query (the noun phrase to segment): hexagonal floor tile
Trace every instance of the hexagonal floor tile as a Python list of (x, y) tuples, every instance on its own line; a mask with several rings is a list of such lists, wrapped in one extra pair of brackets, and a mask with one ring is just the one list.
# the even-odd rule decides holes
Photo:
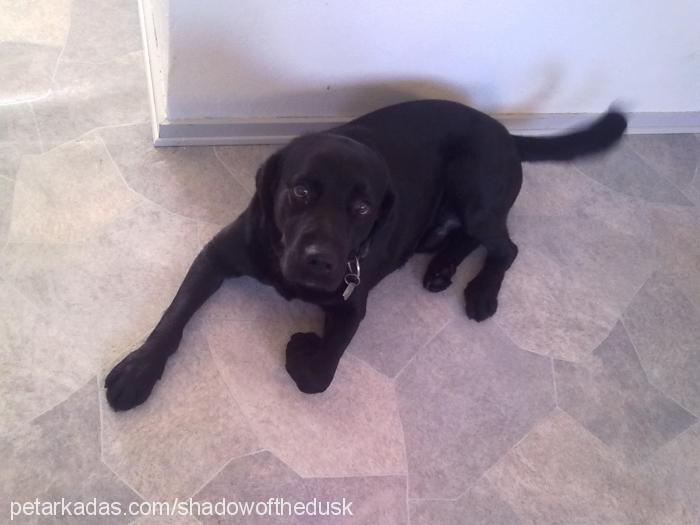
[(153, 148), (150, 124), (104, 128), (98, 132), (104, 140), (112, 157), (120, 169), (128, 185), (142, 195), (176, 213), (196, 219), (222, 225), (232, 222), (249, 204), (250, 195), (219, 161), (211, 147)]
[(696, 418), (649, 384), (636, 353), (623, 326), (619, 323), (601, 346), (585, 362), (577, 364), (555, 360), (554, 365), (559, 406), (580, 422), (602, 441), (632, 462), (642, 461), (657, 449), (696, 422)]
[(346, 354), (341, 361), (333, 383), (326, 392), (316, 395), (302, 394), (289, 377), (284, 367), (284, 350), (291, 333), (313, 329), (315, 322), (287, 317), (262, 318), (246, 321), (219, 319), (213, 317), (202, 322), (202, 329), (221, 368), (223, 376), (261, 440), (261, 445), (273, 452), (302, 476), (352, 476), (401, 474), (405, 472), (404, 448), (393, 387), (389, 380), (356, 358)]
[[(9, 501), (20, 501), (61, 502), (62, 498), (69, 502), (87, 502), (95, 499), (99, 502), (115, 502), (125, 509), (130, 502), (140, 501), (140, 497), (122, 482), (100, 459), (100, 420), (95, 379), (94, 378), (65, 401), (34, 420), (30, 425), (0, 439), (0, 452), (3, 458), (3, 474), (0, 478), (0, 510), (9, 522)], [(121, 524), (130, 521), (128, 515), (100, 516), (100, 523), (111, 524)], [(85, 517), (63, 515), (48, 519), (63, 523), (85, 523)], [(22, 516), (17, 523), (39, 523), (35, 516)]]
[(164, 500), (175, 497), (185, 498), (192, 495), (232, 458), (252, 452), (258, 448), (257, 439), (220, 376), (203, 337), (197, 330), (187, 330), (178, 351), (170, 358), (163, 375), (146, 403), (129, 411), (116, 413), (107, 405), (103, 389), (100, 393), (103, 415), (103, 459), (110, 467), (145, 497)]
[(406, 441), (410, 495), (417, 498), (457, 498), (532, 427), (534, 423), (555, 408), (550, 359), (519, 349), (500, 332), (493, 322), (484, 322), (468, 328), (456, 319), (415, 357), (397, 378), (397, 393)]
[(623, 316), (623, 321), (636, 348), (650, 382), (660, 390), (675, 400), (694, 414), (700, 414), (700, 320), (700, 311), (692, 304), (678, 287), (675, 282), (662, 274), (657, 273), (645, 284)]
[(651, 479), (635, 475), (621, 467), (616, 457), (604, 445), (569, 416), (558, 410), (540, 423), (500, 461), (486, 474), (486, 478), (496, 490), (502, 499), (511, 506), (523, 523), (569, 523), (574, 519), (580, 523), (611, 523), (631, 525), (642, 523), (667, 524), (687, 523), (683, 518), (685, 511), (679, 503), (669, 498), (663, 487)]

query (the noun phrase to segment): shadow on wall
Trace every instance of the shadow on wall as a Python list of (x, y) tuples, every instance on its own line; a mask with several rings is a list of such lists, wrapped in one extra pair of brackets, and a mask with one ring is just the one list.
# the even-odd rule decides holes
[[(507, 106), (501, 105), (498, 87), (478, 84), (459, 85), (446, 79), (415, 76), (378, 78), (374, 77), (365, 81), (345, 78), (329, 79), (324, 82), (295, 75), (288, 70), (277, 70), (260, 60), (253, 61), (242, 53), (228, 52), (224, 59), (220, 49), (208, 49), (205, 43), (199, 43), (198, 60), (189, 60), (185, 63), (176, 51), (171, 58), (168, 87), (167, 115), (170, 120), (200, 118), (276, 118), (351, 118), (393, 103), (424, 98), (436, 98), (452, 100), (474, 106), (474, 99), (479, 101), (478, 109), (498, 114), (520, 114), (537, 113), (539, 108), (556, 93), (564, 77), (563, 67), (553, 63), (534, 73), (540, 80), (538, 87), (534, 92), (524, 94), (521, 102)], [(216, 85), (235, 86), (235, 95), (216, 98), (202, 92), (200, 81), (204, 77)], [(217, 57), (215, 65), (206, 57)]]

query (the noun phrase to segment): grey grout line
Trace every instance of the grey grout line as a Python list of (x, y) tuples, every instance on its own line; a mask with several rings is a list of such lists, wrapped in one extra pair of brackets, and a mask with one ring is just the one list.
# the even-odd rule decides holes
[(394, 384), (399, 378), (404, 371), (413, 361), (419, 353), (420, 353), (436, 339), (447, 327), (450, 324), (457, 318), (451, 316), (432, 337), (430, 337), (428, 341), (422, 345), (400, 369), (393, 377)]
[(143, 501), (147, 501), (148, 499), (127, 481), (118, 474), (104, 458), (104, 417), (101, 399), (102, 390), (100, 383), (100, 375), (99, 373), (95, 375), (95, 380), (97, 388), (97, 400), (99, 415), (99, 435), (100, 455), (99, 460), (117, 479), (132, 491)]
[[(433, 497), (427, 498), (407, 498), (411, 501), (419, 501), (424, 502), (422, 501), (429, 502), (427, 501), (444, 502), (450, 502), (454, 503), (460, 499), (461, 495), (459, 497), (455, 498), (431, 498)], [(471, 490), (472, 485), (470, 485), (470, 489), (468, 489), (465, 493)]]
[(640, 463), (636, 467), (638, 468), (647, 466), (651, 462), (652, 462), (656, 455), (686, 435), (697, 429), (700, 430), (700, 421), (696, 421), (696, 422), (686, 428), (675, 436), (664, 443), (655, 450), (650, 454)]
[(402, 443), (403, 444), (402, 449), (404, 457), (406, 489), (407, 505), (408, 507), (409, 485), (409, 481), (410, 473), (408, 461), (408, 456), (406, 442), (406, 435), (402, 417), (398, 401), (398, 394), (396, 390), (396, 383), (392, 380), (391, 385), (394, 396), (394, 402), (397, 418), (399, 422), (399, 427)]
[(199, 331), (206, 345), (207, 351), (212, 360), (213, 365), (229, 396), (247, 423), (250, 431), (256, 439), (258, 446), (263, 446), (264, 442), (255, 426), (253, 425), (252, 420), (243, 407), (237, 398), (223, 372), (223, 368), (219, 360), (216, 356), (216, 353), (212, 351), (206, 333), (199, 329)]
[[(493, 323), (497, 329), (500, 334), (506, 339), (516, 348), (521, 351), (529, 353), (533, 355), (545, 358), (550, 358), (551, 356), (549, 352), (545, 354), (540, 353), (523, 347), (513, 340), (511, 336), (505, 331), (494, 316)], [(556, 261), (553, 262), (558, 265)]]
[(559, 408), (558, 392), (557, 388), (556, 377), (554, 362), (554, 358), (550, 355), (551, 373), (553, 389), (553, 393), (554, 397), (555, 407)]
[(526, 440), (537, 426), (557, 412), (565, 413), (569, 418), (570, 416), (559, 407), (556, 407), (533, 422), (529, 429), (506, 451), (495, 461), (484, 470), (481, 475), (476, 478), (473, 482), (452, 501), (458, 500), (465, 496), (470, 491), (483, 479), (484, 479), (491, 470), (504, 461), (506, 457), (518, 447), (522, 442)]
[(408, 473), (405, 478), (405, 485), (406, 489), (405, 493), (406, 501), (406, 521), (407, 525), (410, 525), (411, 521), (411, 517), (410, 506), (411, 499), (409, 497), (409, 482)]
[[(645, 364), (629, 331), (624, 320), (625, 314), (633, 302), (644, 287), (651, 279), (653, 275), (661, 270), (657, 267), (638, 289), (633, 296), (620, 315), (618, 321), (622, 326), (639, 362), (645, 378), (648, 384), (659, 393), (671, 400), (687, 412), (692, 415), (697, 419), (700, 419), (699, 415), (685, 406), (673, 396), (656, 386), (651, 380)], [(691, 305), (695, 306), (692, 301), (690, 301), (684, 294), (684, 296)]]
[(245, 184), (243, 183), (220, 157), (216, 146), (211, 146), (215, 157), (225, 170), (241, 187), (251, 198), (254, 194), (248, 190)]
[(101, 135), (99, 135), (99, 131), (107, 129), (148, 124), (148, 120), (139, 120), (126, 123), (104, 125), (95, 127), (61, 143), (58, 143), (45, 150), (42, 154), (33, 154), (34, 156), (38, 156), (49, 153), (66, 145), (86, 139), (88, 135), (94, 134), (98, 136), (102, 139)]
[(42, 134), (38, 123), (38, 119), (32, 102), (29, 102), (28, 104), (31, 112), (38, 140), (41, 153), (42, 155), (45, 151), (45, 149)]
[[(639, 160), (655, 173), (659, 175), (676, 189), (692, 203), (695, 204), (685, 193), (684, 188), (681, 188), (676, 181), (672, 180), (665, 175), (662, 171), (658, 170), (649, 164), (638, 152), (636, 148), (632, 145), (629, 146), (632, 151), (639, 159)], [(689, 183), (685, 188), (686, 189), (692, 184), (695, 177), (695, 174)], [(669, 203), (665, 205), (680, 206), (677, 204), (673, 204)], [(696, 163), (696, 168), (695, 173), (696, 175), (698, 166)], [(658, 203), (663, 205), (665, 203)]]
[(622, 319), (619, 321), (622, 323), (623, 327), (636, 355), (642, 369), (645, 378), (650, 387), (664, 397), (668, 398), (684, 410), (693, 416), (696, 420), (700, 420), (700, 417), (694, 411), (689, 409), (684, 403), (680, 401), (673, 395), (663, 390), (652, 382), (650, 379), (643, 360), (642, 360), (635, 343), (629, 335), (629, 333)]
[(112, 155), (107, 145), (102, 136), (97, 133), (96, 135), (103, 146), (113, 166), (116, 170), (122, 182), (128, 190), (134, 194), (139, 199), (143, 201), (141, 204), (148, 203), (158, 208), (169, 215), (180, 218), (193, 223), (196, 229), (197, 241), (199, 243), (198, 220), (173, 211), (145, 196), (131, 187), (125, 178), (121, 170)]
[(260, 448), (244, 454), (233, 457), (226, 461), (224, 463), (221, 467), (216, 469), (212, 476), (208, 478), (202, 483), (190, 494), (186, 497), (193, 499), (209, 484), (217, 477), (233, 462), (243, 458), (248, 457), (265, 452), (271, 452), (274, 456), (274, 453), (264, 448)]
[(51, 77), (51, 83), (54, 84), (58, 69), (69, 39), (72, 28), (73, 22), (73, 4), (71, 1), (68, 16), (68, 25), (62, 47), (54, 65)]
[(276, 455), (273, 450), (267, 450), (276, 456), (275, 457), (286, 465), (303, 479), (315, 479), (319, 480), (336, 479), (351, 479), (374, 478), (407, 478), (407, 474), (403, 472), (370, 473), (362, 474), (340, 475), (314, 475), (304, 476), (300, 474), (283, 460)]

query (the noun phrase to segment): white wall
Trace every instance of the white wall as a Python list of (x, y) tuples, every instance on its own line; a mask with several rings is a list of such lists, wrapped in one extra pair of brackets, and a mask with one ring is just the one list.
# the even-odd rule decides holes
[[(352, 116), (387, 103), (415, 97), (446, 97), (462, 100), (484, 110), (502, 113), (583, 113), (600, 111), (616, 99), (625, 102), (630, 110), (641, 112), (681, 112), (700, 111), (700, 0), (277, 0), (269, 3), (261, 0), (169, 0), (169, 63), (166, 68), (168, 119), (247, 117)], [(163, 5), (168, 0), (150, 0)]]

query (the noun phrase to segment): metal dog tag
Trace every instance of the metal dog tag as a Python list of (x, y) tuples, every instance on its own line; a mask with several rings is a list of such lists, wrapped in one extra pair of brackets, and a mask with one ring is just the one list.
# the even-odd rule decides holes
[(352, 261), (348, 261), (347, 265), (348, 269), (348, 273), (345, 275), (344, 280), (346, 287), (342, 295), (344, 300), (348, 299), (354, 290), (360, 283), (360, 267), (358, 258), (354, 257)]

